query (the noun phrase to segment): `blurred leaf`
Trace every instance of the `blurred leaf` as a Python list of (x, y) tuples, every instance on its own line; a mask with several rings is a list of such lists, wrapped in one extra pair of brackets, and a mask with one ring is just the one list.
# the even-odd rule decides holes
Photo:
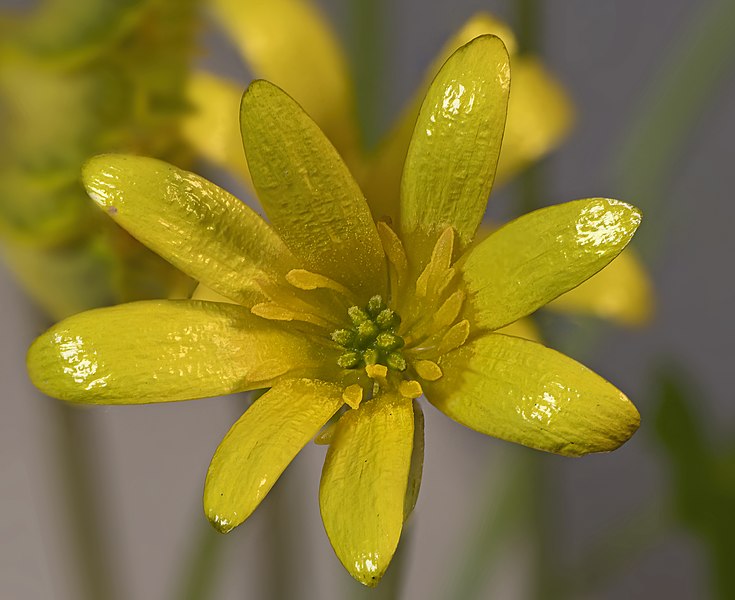
[(710, 419), (701, 408), (706, 405), (706, 398), (682, 365), (672, 363), (659, 370), (655, 380), (658, 403), (655, 416), (656, 434), (672, 473), (674, 502), (681, 522), (704, 542), (710, 558), (711, 575), (716, 596), (724, 600), (735, 598), (735, 579), (731, 569), (735, 558), (735, 518), (732, 511), (735, 506), (735, 448), (729, 435), (730, 446), (722, 450), (711, 438), (707, 430), (707, 424)]
[[(703, 416), (700, 412), (702, 394), (696, 391), (693, 383), (685, 374), (681, 367), (671, 364), (659, 370), (656, 380), (658, 403), (655, 419), (656, 434), (671, 464), (676, 495), (676, 506), (682, 519), (692, 524), (701, 523), (701, 509), (705, 500), (711, 500), (712, 454), (704, 433)], [(691, 400), (697, 396), (701, 401), (695, 406)]]

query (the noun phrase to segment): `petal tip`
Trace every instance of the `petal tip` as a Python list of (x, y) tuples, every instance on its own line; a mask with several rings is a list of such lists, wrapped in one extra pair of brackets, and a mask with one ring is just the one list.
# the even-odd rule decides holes
[(210, 509), (206, 511), (207, 513), (207, 518), (213, 528), (217, 530), (219, 533), (226, 534), (233, 530), (238, 524), (238, 523), (231, 519), (220, 514), (216, 510)]

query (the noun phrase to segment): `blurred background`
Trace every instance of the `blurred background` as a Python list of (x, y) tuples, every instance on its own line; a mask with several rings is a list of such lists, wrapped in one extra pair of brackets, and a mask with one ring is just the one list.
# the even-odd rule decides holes
[(650, 321), (632, 328), (587, 316), (540, 316), (548, 344), (582, 361), (624, 391), (640, 409), (643, 424), (633, 439), (613, 454), (574, 459), (545, 455), (465, 430), (425, 403), (426, 449), (423, 485), (416, 510), (404, 533), (399, 557), (378, 590), (363, 589), (340, 567), (319, 519), (318, 484), (325, 447), (310, 445), (294, 461), (272, 493), (246, 524), (224, 538), (211, 530), (201, 510), (202, 484), (212, 453), (246, 403), (235, 397), (150, 406), (71, 408), (39, 395), (27, 380), (23, 358), (31, 340), (56, 319), (80, 309), (143, 297), (187, 294), (192, 284), (98, 215), (78, 193), (78, 167), (87, 155), (118, 149), (158, 156), (201, 172), (251, 202), (241, 181), (191, 148), (181, 122), (194, 109), (185, 92), (192, 67), (227, 76), (243, 90), (252, 73), (205, 3), (152, 0), (49, 2), (44, 18), (24, 15), (36, 3), (2, 0), (0, 60), (0, 236), (5, 262), (0, 269), (0, 468), (0, 594), (5, 598), (58, 599), (427, 598), (735, 598), (730, 572), (735, 556), (735, 406), (732, 389), (735, 286), (730, 260), (735, 255), (732, 148), (735, 131), (735, 12), (733, 0), (620, 0), (615, 2), (504, 0), (313, 0), (345, 48), (356, 83), (358, 114), (368, 145), (386, 131), (423, 81), (427, 68), (447, 40), (478, 10), (493, 14), (516, 30), (522, 51), (536, 54), (564, 87), (574, 107), (574, 126), (551, 154), (492, 195), (490, 215), (497, 222), (522, 213), (527, 207), (593, 196), (619, 198), (643, 208), (645, 221), (634, 243), (652, 282), (655, 306)]

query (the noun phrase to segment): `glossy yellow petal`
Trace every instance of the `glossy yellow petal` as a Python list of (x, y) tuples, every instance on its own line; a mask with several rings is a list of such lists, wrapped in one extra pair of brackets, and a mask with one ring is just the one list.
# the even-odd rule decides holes
[(251, 68), (256, 77), (266, 79), (282, 88), (297, 101), (325, 133), (339, 151), (347, 158), (355, 152), (357, 138), (354, 111), (354, 96), (346, 60), (335, 36), (324, 19), (310, 2), (299, 0), (213, 0), (215, 13)]
[(299, 332), (276, 326), (251, 314), (249, 310), (238, 305), (190, 301), (163, 301), (138, 302), (84, 312), (64, 320), (40, 336), (30, 348), (27, 361), (31, 380), (42, 392), (59, 399), (95, 404), (134, 404), (185, 400), (226, 394), (269, 386), (273, 380), (288, 375), (299, 376), (337, 359), (324, 357), (321, 349)]
[(217, 449), (208, 470), (204, 492), (204, 510), (211, 524), (223, 533), (227, 533), (247, 519), (267, 494), (285, 469), (303, 447), (311, 440), (342, 405), (342, 389), (337, 385), (306, 379), (293, 379), (278, 382), (266, 393), (255, 401), (232, 427)]
[(250, 178), (242, 146), (239, 123), (239, 110), (243, 88), (227, 80), (205, 72), (200, 71), (192, 74), (188, 80), (187, 97), (192, 109), (184, 117), (182, 124), (182, 132), (186, 140), (203, 158), (240, 176), (251, 186)]
[(359, 188), (338, 154), (316, 125), (293, 99), (277, 87), (265, 81), (255, 81), (249, 87), (242, 100), (241, 120), (243, 141), (252, 179), (262, 204), (273, 225), (293, 252), (304, 262), (307, 269), (324, 275), (346, 286), (366, 298), (384, 293), (387, 277), (382, 245), (368, 207)]
[[(388, 219), (397, 229), (399, 218), (399, 201), (401, 177), (410, 141), (423, 100), (430, 85), (444, 63), (457, 49), (475, 38), (485, 34), (493, 34), (501, 39), (512, 56), (515, 49), (516, 42), (511, 30), (505, 23), (486, 13), (478, 13), (471, 17), (463, 26), (443, 47), (428, 69), (423, 83), (394, 126), (382, 142), (367, 168), (364, 180), (360, 180), (375, 219)], [(515, 78), (512, 86), (515, 88)]]
[(572, 125), (573, 113), (570, 100), (559, 82), (535, 59), (527, 57), (514, 57), (511, 62), (512, 66), (512, 83), (504, 138), (496, 175), (496, 183), (505, 182), (526, 166), (542, 157), (554, 148), (568, 132)]
[(640, 418), (636, 408), (619, 390), (590, 370), (562, 354), (536, 343), (518, 338), (493, 333), (482, 336), (443, 357), (439, 363), (445, 375), (437, 381), (424, 383), (426, 397), (438, 408), (454, 420), (479, 432), (549, 452), (570, 456), (614, 450), (630, 438), (639, 426)]
[(477, 327), (493, 330), (505, 326), (530, 313), (583, 282), (601, 269), (620, 253), (630, 240), (641, 221), (641, 212), (629, 205), (615, 200), (596, 198), (570, 202), (541, 209), (520, 217), (499, 229), (469, 251), (461, 261), (461, 271), (468, 295), (466, 304), (468, 317)]
[(383, 395), (361, 405), (359, 409), (346, 412), (339, 421), (325, 461), (320, 488), (320, 500), (321, 514), (328, 537), (339, 559), (352, 576), (365, 585), (376, 586), (389, 564), (396, 549), (402, 530), (414, 439), (414, 418), (412, 401), (396, 395)]
[(498, 37), (483, 35), (456, 51), (444, 65), (430, 87), (421, 109), (408, 151), (401, 186), (401, 230), (409, 257), (422, 267), (439, 233), (451, 225), (458, 235), (459, 250), (470, 243), (483, 216), (494, 177), (504, 129), (510, 80), (509, 58), (506, 49)]
[(586, 314), (615, 321), (625, 325), (638, 326), (645, 324), (651, 317), (654, 303), (652, 286), (640, 262), (631, 249), (626, 249), (604, 269), (574, 289), (559, 297), (548, 305), (547, 308), (566, 313)]
[(221, 294), (245, 305), (252, 305), (254, 294), (259, 292), (256, 279), (270, 280), (297, 266), (295, 260), (277, 234), (252, 210), (236, 198), (205, 179), (156, 159), (122, 155), (102, 155), (89, 160), (83, 168), (84, 183), (91, 198), (117, 222), (140, 241), (190, 276)]

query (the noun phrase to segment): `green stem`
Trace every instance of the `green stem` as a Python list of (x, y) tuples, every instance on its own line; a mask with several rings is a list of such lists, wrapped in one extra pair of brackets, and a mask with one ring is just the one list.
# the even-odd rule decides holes
[(211, 597), (217, 580), (217, 565), (223, 550), (222, 535), (217, 532), (206, 522), (200, 521), (197, 525), (197, 536), (186, 561), (186, 568), (182, 573), (180, 590), (173, 596), (172, 600), (204, 600)]
[(530, 479), (527, 475), (527, 450), (518, 450), (517, 454), (503, 469), (504, 481), (498, 482), (498, 478), (494, 473), (485, 485), (484, 498), (495, 499), (497, 503), (490, 506), (490, 501), (483, 502), (476, 518), (471, 521), (473, 525), (471, 534), (454, 572), (454, 576), (448, 587), (449, 593), (442, 593), (440, 598), (460, 598), (464, 600), (470, 600), (481, 597), (482, 590), (487, 588), (493, 574), (492, 566), (512, 536), (518, 532), (519, 526), (528, 510), (528, 503), (530, 496)]
[[(549, 600), (556, 597), (555, 579), (558, 561), (554, 546), (556, 521), (549, 518), (556, 496), (554, 481), (546, 465), (546, 457), (539, 453), (533, 453), (528, 455), (528, 463), (525, 467), (524, 471), (529, 479), (530, 494), (529, 515), (530, 534), (533, 540), (532, 561), (532, 597), (541, 600)], [(531, 53), (540, 56), (543, 50), (543, 17), (541, 13), (541, 3), (537, 0), (517, 0), (516, 8), (519, 48), (520, 53)], [(519, 205), (524, 213), (541, 208), (541, 192), (545, 187), (546, 174), (543, 164), (537, 163), (524, 172), (518, 184)]]
[(64, 402), (46, 399), (55, 414), (54, 422), (57, 427), (57, 443), (60, 466), (70, 524), (73, 530), (73, 542), (77, 565), (83, 587), (82, 597), (91, 600), (113, 600), (119, 596), (115, 585), (103, 523), (96, 500), (99, 487), (91, 459), (94, 455), (95, 442), (89, 420), (90, 416), (81, 408)]
[(353, 0), (351, 4), (351, 24), (352, 36), (351, 53), (355, 76), (357, 112), (363, 146), (369, 150), (377, 144), (380, 136), (380, 110), (383, 93), (385, 47), (386, 41), (383, 30), (385, 6), (383, 0)]
[[(190, 543), (190, 547), (180, 569), (177, 581), (181, 582), (180, 586), (176, 586), (172, 599), (177, 600), (181, 599), (190, 600), (207, 600), (215, 596), (212, 590), (216, 587), (221, 559), (225, 546), (225, 539), (223, 535), (218, 533), (205, 521), (202, 513), (198, 510), (196, 520), (200, 523)], [(237, 418), (243, 413), (243, 407), (247, 408), (263, 391), (259, 390), (234, 397), (233, 412)]]
[(519, 52), (525, 54), (540, 54), (542, 50), (542, 16), (540, 11), (539, 0), (516, 0), (516, 27), (519, 46)]
[(292, 549), (289, 544), (292, 537), (292, 523), (290, 518), (289, 493), (289, 471), (288, 468), (269, 493), (262, 508), (265, 510), (268, 522), (268, 540), (269, 544), (266, 568), (267, 568), (269, 596), (270, 600), (286, 600), (297, 595), (290, 595), (289, 583), (291, 579), (289, 566), (292, 562)]
[(616, 174), (626, 198), (656, 217), (649, 220), (637, 239), (645, 256), (650, 259), (661, 245), (661, 241), (669, 223), (670, 211), (664, 211), (663, 202), (671, 188), (669, 181), (689, 135), (713, 97), (715, 90), (732, 68), (735, 61), (735, 36), (732, 31), (735, 20), (735, 3), (731, 0), (712, 0), (704, 9), (689, 31), (675, 37), (677, 44), (653, 79), (649, 92), (631, 125), (630, 132), (620, 151), (620, 156), (616, 163)]
[(673, 517), (670, 506), (662, 505), (661, 501), (657, 500), (644, 507), (637, 510), (635, 514), (624, 520), (612, 530), (601, 536), (601, 540), (588, 549), (575, 569), (567, 573), (561, 584), (564, 598), (589, 598), (604, 582), (608, 581), (637, 559), (645, 551), (650, 548), (672, 528)]

